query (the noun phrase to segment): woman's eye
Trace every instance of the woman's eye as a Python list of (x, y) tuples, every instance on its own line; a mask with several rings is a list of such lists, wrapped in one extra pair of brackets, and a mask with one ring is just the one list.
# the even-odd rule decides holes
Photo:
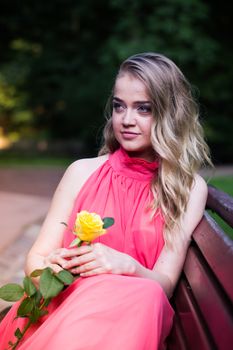
[(151, 110), (151, 106), (147, 105), (141, 105), (138, 107), (138, 111), (145, 114), (150, 113), (151, 113), (152, 109)]
[(124, 107), (119, 103), (117, 102), (113, 102), (113, 108), (116, 112), (120, 112), (123, 111)]

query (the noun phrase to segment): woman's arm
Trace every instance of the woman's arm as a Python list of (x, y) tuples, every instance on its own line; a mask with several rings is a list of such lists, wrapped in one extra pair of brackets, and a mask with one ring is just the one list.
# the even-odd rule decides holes
[(133, 275), (145, 277), (157, 280), (161, 285), (168, 297), (172, 295), (182, 269), (191, 237), (192, 233), (197, 225), (200, 221), (203, 215), (207, 198), (208, 191), (206, 183), (201, 177), (197, 175), (192, 189), (191, 190), (190, 196), (186, 212), (183, 216), (180, 229), (174, 230), (174, 241), (173, 248), (165, 246), (162, 250), (159, 257), (154, 266), (153, 270), (146, 269), (141, 264), (137, 263), (135, 265), (135, 271)]
[(96, 158), (79, 160), (69, 166), (58, 186), (53, 197), (50, 208), (41, 229), (38, 237), (30, 250), (26, 260), (25, 269), (25, 274), (30, 274), (33, 270), (46, 267), (48, 266), (52, 268), (57, 272), (63, 268), (66, 261), (62, 255), (63, 251), (62, 245), (64, 230), (64, 226), (60, 222), (68, 222), (75, 200), (80, 189), (92, 172), (106, 160), (106, 157), (100, 157)]
[(174, 240), (173, 247), (170, 248), (165, 245), (152, 271), (164, 276), (169, 280), (164, 287), (165, 292), (169, 296), (171, 296), (174, 290), (182, 269), (186, 255), (191, 239), (192, 234), (194, 230), (200, 221), (204, 213), (208, 193), (208, 189), (206, 183), (200, 175), (196, 175), (194, 184), (191, 190), (186, 212), (185, 213), (182, 219), (180, 228), (176, 228), (173, 233), (175, 238)]

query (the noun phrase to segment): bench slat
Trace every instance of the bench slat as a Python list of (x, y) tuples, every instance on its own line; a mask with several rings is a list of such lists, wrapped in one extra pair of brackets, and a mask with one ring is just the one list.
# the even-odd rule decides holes
[(224, 233), (210, 216), (207, 212), (203, 218), (195, 230), (193, 234), (193, 239), (196, 243), (207, 261), (211, 269), (218, 279), (222, 285), (226, 293), (230, 299), (233, 304), (233, 296), (232, 279), (228, 277), (233, 275), (233, 241)]
[[(170, 336), (168, 340), (168, 350), (179, 350), (185, 348), (185, 350), (204, 350), (215, 349), (222, 350), (231, 349), (233, 341), (233, 242), (210, 216), (207, 211), (193, 234), (191, 244), (188, 250), (186, 259), (181, 277), (178, 282), (174, 295), (171, 301), (176, 314), (174, 320), (173, 328)], [(206, 208), (215, 212), (233, 228), (233, 198), (218, 189), (208, 186), (208, 196)]]
[(187, 350), (188, 348), (186, 341), (186, 337), (184, 336), (184, 332), (181, 325), (179, 318), (179, 317), (176, 313), (174, 317), (174, 322), (173, 327), (168, 339), (167, 350)]
[(229, 344), (233, 344), (233, 326), (232, 307), (224, 294), (219, 287), (219, 285), (211, 271), (205, 263), (203, 258), (195, 247), (191, 246), (188, 252), (184, 267), (184, 272), (189, 283), (196, 301), (200, 308), (201, 312), (216, 345), (219, 350), (224, 350), (228, 348)]
[[(181, 324), (181, 329), (183, 329), (183, 336), (187, 345), (186, 349), (191, 350), (201, 349), (204, 350), (212, 350), (217, 349), (216, 346), (211, 338), (211, 335), (200, 312), (199, 308), (194, 299), (192, 295), (191, 290), (184, 277), (183, 278), (176, 291), (174, 306), (176, 311), (176, 315), (179, 320)], [(179, 350), (179, 346), (175, 349)]]
[(214, 187), (209, 185), (208, 188), (207, 208), (209, 208), (216, 212), (218, 215), (232, 227), (233, 227), (233, 198), (226, 193)]

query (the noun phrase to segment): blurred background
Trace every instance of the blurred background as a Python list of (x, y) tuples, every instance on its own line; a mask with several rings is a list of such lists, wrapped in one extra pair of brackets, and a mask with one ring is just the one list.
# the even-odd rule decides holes
[(200, 104), (202, 122), (215, 164), (232, 163), (233, 145), (233, 113), (232, 96), (233, 56), (231, 38), (232, 13), (230, 4), (219, 0), (204, 1), (200, 0), (64, 0), (35, 1), (31, 0), (2, 0), (0, 19), (0, 151), (1, 161), (5, 162), (20, 157), (20, 163), (26, 158), (47, 159), (51, 163), (58, 159), (69, 159), (96, 154), (100, 143), (102, 127), (104, 123), (104, 107), (120, 62), (131, 54), (146, 51), (156, 51), (166, 55), (175, 61), (193, 85)]

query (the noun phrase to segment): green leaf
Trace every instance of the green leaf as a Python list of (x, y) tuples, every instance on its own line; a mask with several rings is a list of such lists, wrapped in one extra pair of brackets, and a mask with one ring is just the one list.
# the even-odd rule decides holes
[(49, 313), (48, 310), (46, 310), (42, 309), (41, 311), (40, 309), (40, 317), (42, 317), (48, 314)]
[(68, 271), (67, 270), (63, 270), (61, 271), (57, 274), (56, 275), (57, 278), (66, 285), (70, 285), (73, 282), (74, 278), (72, 274)]
[(43, 274), (44, 269), (37, 269), (33, 271), (30, 275), (30, 277), (37, 277), (41, 276), (42, 272)]
[(34, 304), (38, 306), (40, 306), (41, 300), (43, 298), (41, 293), (38, 289), (34, 295), (33, 295), (32, 299), (34, 300)]
[(17, 338), (18, 339), (20, 340), (23, 336), (23, 335), (19, 328), (17, 328), (14, 334)]
[(6, 301), (16, 301), (20, 300), (23, 296), (24, 292), (24, 289), (19, 285), (14, 283), (10, 283), (5, 285), (0, 288), (0, 298)]
[(30, 296), (34, 295), (35, 294), (37, 290), (35, 286), (30, 277), (26, 276), (23, 281), (24, 289), (27, 295)]
[(78, 246), (81, 241), (78, 237), (74, 239), (69, 246), (70, 247)]
[(34, 301), (34, 305), (36, 306), (40, 306), (42, 297), (42, 295), (40, 291), (41, 290), (37, 290), (37, 292), (33, 295), (32, 300)]
[(51, 298), (57, 296), (63, 288), (64, 286), (64, 284), (58, 279), (56, 277), (53, 273), (50, 268), (46, 268), (43, 272), (40, 279), (40, 287), (39, 285), (40, 291), (41, 293), (45, 300), (46, 299)]
[(28, 315), (32, 310), (34, 306), (33, 301), (31, 298), (28, 297), (24, 299), (19, 306), (18, 310), (17, 311), (17, 316), (20, 317), (24, 317)]
[(44, 305), (46, 308), (49, 304), (52, 298), (49, 298), (44, 301)]
[(30, 313), (29, 319), (32, 323), (36, 323), (40, 317), (41, 316), (40, 311), (41, 310), (37, 307), (33, 309), (31, 315)]
[(113, 225), (114, 223), (114, 219), (110, 217), (105, 217), (107, 218), (103, 218), (102, 220), (104, 223), (103, 228), (105, 229)]

